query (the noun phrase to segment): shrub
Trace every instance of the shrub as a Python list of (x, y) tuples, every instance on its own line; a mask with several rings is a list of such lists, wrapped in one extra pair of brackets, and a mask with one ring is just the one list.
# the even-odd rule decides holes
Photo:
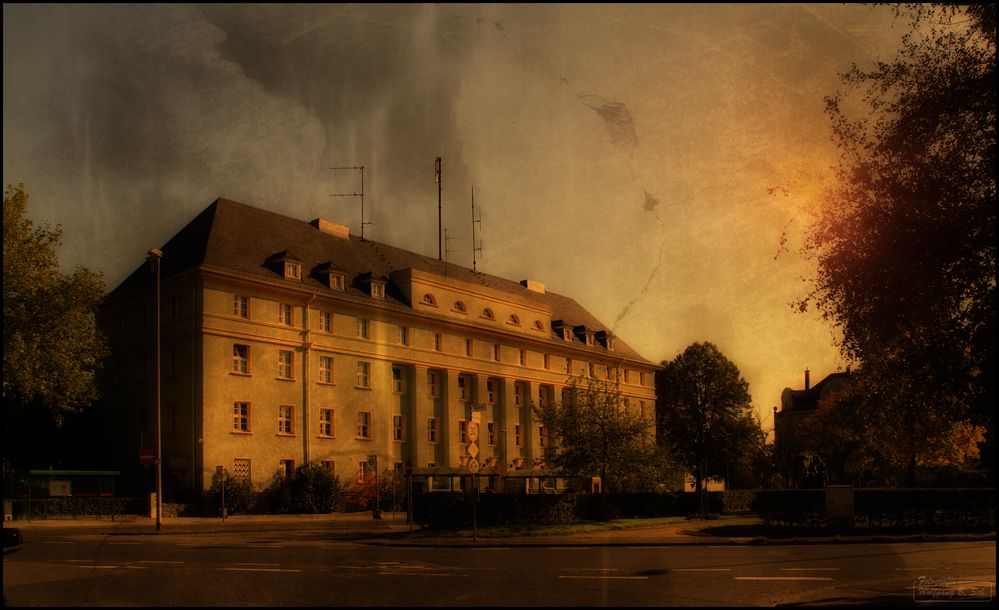
[(298, 467), (294, 477), (288, 484), (290, 488), (290, 500), (292, 509), (297, 513), (310, 514), (331, 513), (342, 509), (341, 487), (339, 478), (327, 467), (316, 462), (312, 462)]
[(228, 514), (247, 513), (256, 502), (256, 495), (253, 490), (252, 484), (248, 479), (240, 477), (234, 477), (227, 471), (223, 469), (220, 476), (219, 471), (213, 472), (209, 494), (209, 506), (217, 508), (221, 505), (222, 484), (224, 480), (224, 495), (225, 507)]

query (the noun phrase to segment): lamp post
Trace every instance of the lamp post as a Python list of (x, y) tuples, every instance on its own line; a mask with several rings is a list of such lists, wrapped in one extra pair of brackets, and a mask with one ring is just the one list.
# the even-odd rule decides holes
[(161, 526), (162, 498), (162, 466), (161, 433), (161, 350), (160, 343), (161, 339), (160, 316), (160, 271), (162, 252), (156, 248), (150, 248), (148, 254), (156, 260), (156, 339), (155, 344), (156, 379), (155, 383), (156, 393), (156, 458), (155, 462), (156, 472), (156, 530), (160, 532)]

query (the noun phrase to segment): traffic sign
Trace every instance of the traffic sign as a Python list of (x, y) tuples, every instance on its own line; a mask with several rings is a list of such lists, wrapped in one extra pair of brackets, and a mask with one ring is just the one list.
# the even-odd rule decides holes
[(468, 469), (470, 473), (474, 474), (478, 473), (480, 466), (478, 460), (473, 457), (473, 458), (468, 461)]
[(468, 423), (466, 432), (467, 438), (470, 443), (473, 443), (477, 441), (479, 437), (479, 423), (474, 420)]
[(474, 443), (469, 443), (467, 450), (469, 455), (474, 458), (478, 455), (479, 451), (478, 446)]
[(152, 465), (155, 461), (155, 457), (152, 451), (146, 448), (142, 448), (139, 452), (139, 460), (142, 464), (147, 465)]

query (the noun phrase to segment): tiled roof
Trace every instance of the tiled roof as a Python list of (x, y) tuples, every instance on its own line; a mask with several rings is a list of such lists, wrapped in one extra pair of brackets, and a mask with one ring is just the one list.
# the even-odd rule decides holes
[[(388, 278), (393, 271), (411, 268), (472, 284), (481, 285), (551, 307), (553, 320), (562, 320), (571, 325), (583, 325), (593, 332), (610, 330), (571, 298), (550, 292), (538, 293), (516, 282), (491, 275), (353, 235), (343, 238), (320, 231), (308, 222), (221, 198), (216, 200), (164, 245), (161, 272), (163, 278), (198, 267), (218, 269), (285, 282), (274, 261), (284, 256), (302, 261), (302, 281), (294, 280), (296, 286), (323, 292), (330, 291), (327, 279), (317, 272), (326, 262), (346, 275), (346, 296), (370, 303), (370, 296), (356, 280), (360, 276)], [(613, 352), (601, 346), (587, 347), (575, 334), (572, 340), (574, 347), (606, 355), (610, 358), (625, 358), (648, 362), (617, 337)], [(144, 264), (122, 282), (111, 294), (115, 295), (149, 283), (151, 278)], [(385, 303), (411, 311), (411, 306), (389, 282)], [(552, 343), (563, 344), (562, 338), (551, 334)]]

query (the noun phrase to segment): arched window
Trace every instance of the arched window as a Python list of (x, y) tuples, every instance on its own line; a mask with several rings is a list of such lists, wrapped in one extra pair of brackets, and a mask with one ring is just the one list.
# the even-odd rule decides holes
[(429, 293), (425, 293), (422, 298), (422, 302), (427, 305), (436, 306), (437, 304), (435, 297)]
[(544, 330), (544, 326), (541, 320), (535, 320), (533, 325), (534, 329), (542, 331)]
[(466, 307), (464, 303), (460, 301), (456, 301), (454, 304), (453, 309), (455, 311), (463, 313), (466, 313), (467, 311)]
[(496, 318), (495, 317), (493, 311), (489, 308), (485, 308), (482, 313), (482, 317), (488, 319), (492, 320)]
[(520, 322), (519, 317), (515, 314), (511, 314), (508, 320), (508, 323), (515, 325), (520, 325)]

